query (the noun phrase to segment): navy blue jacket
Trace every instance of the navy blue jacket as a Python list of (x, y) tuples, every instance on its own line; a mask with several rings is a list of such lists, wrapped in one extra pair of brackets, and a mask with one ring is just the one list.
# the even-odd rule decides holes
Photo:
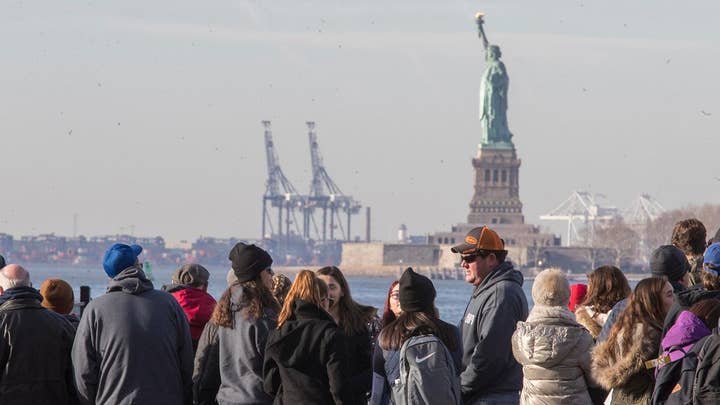
[(528, 303), (522, 287), (523, 277), (521, 273), (513, 268), (512, 263), (506, 261), (491, 271), (487, 276), (474, 290), (459, 327), (463, 340), (462, 372), (460, 376), (462, 394), (465, 403), (471, 403), (484, 396), (491, 394), (519, 392), (522, 388), (523, 380), (522, 366), (513, 357), (511, 339), (518, 321), (526, 321), (528, 314)]

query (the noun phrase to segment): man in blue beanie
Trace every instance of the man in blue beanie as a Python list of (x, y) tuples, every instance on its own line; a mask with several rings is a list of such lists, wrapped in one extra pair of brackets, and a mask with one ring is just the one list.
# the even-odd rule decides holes
[(143, 248), (137, 245), (115, 244), (104, 255), (103, 268), (110, 279), (106, 294), (91, 301), (86, 307), (78, 328), (72, 351), (75, 379), (80, 399), (83, 404), (152, 404), (192, 404), (192, 383), (193, 351), (187, 318), (179, 304), (170, 294), (155, 289), (142, 270), (138, 258)]

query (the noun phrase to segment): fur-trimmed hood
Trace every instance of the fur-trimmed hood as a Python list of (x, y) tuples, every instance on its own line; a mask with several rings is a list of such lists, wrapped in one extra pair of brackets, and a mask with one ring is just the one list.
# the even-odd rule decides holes
[(592, 354), (593, 361), (592, 368), (594, 377), (600, 385), (606, 389), (616, 388), (626, 385), (632, 377), (645, 369), (645, 361), (654, 359), (658, 356), (661, 334), (661, 330), (644, 324), (637, 324), (633, 332), (631, 345), (626, 353), (622, 353), (621, 344), (624, 338), (620, 335), (614, 343), (608, 339), (597, 345)]
[(601, 332), (607, 314), (596, 312), (590, 307), (582, 305), (578, 305), (575, 310), (576, 319), (578, 323), (585, 327), (589, 331), (593, 338), (596, 338)]

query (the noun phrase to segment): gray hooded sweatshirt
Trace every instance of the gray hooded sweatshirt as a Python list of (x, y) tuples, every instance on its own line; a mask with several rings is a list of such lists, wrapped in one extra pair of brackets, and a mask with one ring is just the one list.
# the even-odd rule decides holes
[(262, 404), (271, 404), (274, 399), (263, 391), (263, 367), (265, 348), (268, 335), (277, 326), (276, 315), (272, 311), (266, 310), (264, 316), (258, 319), (248, 318), (248, 309), (239, 305), (242, 301), (242, 285), (233, 285), (231, 289), (234, 316), (233, 323), (233, 328), (219, 327), (217, 333), (219, 349), (218, 353), (219, 357), (221, 381), (217, 396), (217, 402), (221, 405)]
[(192, 385), (193, 349), (187, 319), (181, 307), (170, 294), (155, 289), (139, 267), (131, 267), (123, 271), (110, 281), (106, 294), (91, 301), (85, 309), (78, 328), (72, 351), (75, 379), (80, 399), (83, 404), (129, 405), (133, 404), (166, 405), (190, 404), (192, 400), (191, 389)]
[(523, 277), (521, 273), (515, 270), (510, 262), (503, 262), (493, 270), (488, 275), (474, 290), (459, 326), (463, 343), (462, 372), (460, 378), (464, 404), (471, 404), (489, 394), (516, 393), (522, 389), (522, 369), (513, 356), (511, 345), (511, 338), (518, 321), (524, 321), (528, 315), (528, 306), (526, 296), (522, 289)]

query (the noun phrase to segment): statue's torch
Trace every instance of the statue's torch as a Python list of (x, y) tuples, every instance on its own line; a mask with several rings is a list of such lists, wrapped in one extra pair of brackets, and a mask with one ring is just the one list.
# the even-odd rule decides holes
[(475, 20), (478, 27), (478, 32), (479, 38), (483, 41), (483, 45), (486, 50), (488, 47), (488, 43), (486, 35), (483, 27), (485, 14), (482, 12), (478, 12), (475, 16)]

